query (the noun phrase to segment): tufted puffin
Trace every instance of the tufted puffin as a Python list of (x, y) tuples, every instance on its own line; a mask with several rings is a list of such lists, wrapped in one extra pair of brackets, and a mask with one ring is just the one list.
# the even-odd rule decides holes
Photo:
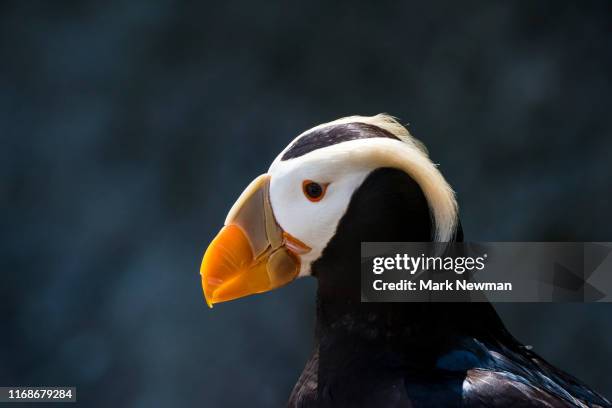
[(312, 276), (318, 280), (315, 339), (313, 351), (289, 398), (289, 407), (612, 407), (609, 401), (572, 376), (554, 367), (514, 338), (506, 329), (490, 303), (362, 303), (360, 296), (360, 243), (364, 241), (447, 242), (464, 240), (454, 192), (428, 156), (427, 149), (391, 116), (380, 114), (372, 117), (351, 116), (317, 126), (299, 135), (277, 156), (267, 173), (256, 178), (244, 191), (229, 212), (222, 229), (206, 250), (201, 267), (201, 276), (205, 299), (209, 305), (267, 291), (284, 285), (299, 277)]

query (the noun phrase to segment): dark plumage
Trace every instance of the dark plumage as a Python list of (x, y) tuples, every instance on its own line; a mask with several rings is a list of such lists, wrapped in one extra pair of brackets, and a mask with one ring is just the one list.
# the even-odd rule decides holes
[(380, 137), (400, 140), (395, 135), (379, 127), (370, 124), (358, 122), (336, 124), (313, 130), (297, 139), (285, 152), (282, 157), (283, 161), (299, 157), (315, 150), (330, 146), (336, 144), (352, 140)]
[[(432, 237), (432, 223), (427, 202), (418, 184), (404, 172), (387, 168), (375, 170), (354, 194), (348, 209), (339, 224), (336, 233), (311, 269), (319, 281), (317, 308), (317, 320), (314, 351), (290, 397), (289, 406), (294, 407), (525, 407), (612, 407), (608, 401), (571, 376), (553, 367), (513, 338), (507, 331), (491, 305), (486, 303), (462, 303), (454, 304), (432, 303), (360, 303), (360, 241), (429, 241)], [(456, 238), (461, 241), (461, 231)]]

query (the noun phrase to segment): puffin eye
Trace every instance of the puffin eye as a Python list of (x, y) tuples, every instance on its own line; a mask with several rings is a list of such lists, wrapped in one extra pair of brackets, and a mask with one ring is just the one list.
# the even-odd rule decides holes
[(327, 188), (327, 184), (322, 184), (315, 182), (311, 180), (306, 180), (302, 182), (303, 193), (308, 199), (313, 202), (317, 202), (321, 200), (324, 196)]

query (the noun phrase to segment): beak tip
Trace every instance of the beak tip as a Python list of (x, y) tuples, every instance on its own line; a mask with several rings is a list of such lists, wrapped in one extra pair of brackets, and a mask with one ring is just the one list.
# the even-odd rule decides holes
[(201, 278), (202, 282), (202, 286), (204, 298), (206, 303), (208, 307), (212, 309), (213, 307), (213, 293), (210, 289), (206, 283), (203, 274)]
[(207, 305), (210, 309), (212, 309), (214, 304), (212, 293), (207, 294), (205, 293), (204, 295), (205, 301)]
[(206, 303), (208, 307), (212, 309), (213, 308), (214, 300), (213, 302), (214, 297), (212, 291), (208, 290), (205, 286), (204, 291), (204, 298)]

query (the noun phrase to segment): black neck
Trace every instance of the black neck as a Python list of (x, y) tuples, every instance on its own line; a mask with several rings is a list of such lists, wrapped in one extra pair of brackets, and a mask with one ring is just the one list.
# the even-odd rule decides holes
[[(422, 366), (431, 366), (442, 353), (455, 346), (466, 338), (475, 338), (492, 344), (510, 338), (493, 307), (488, 303), (361, 303), (359, 289), (346, 291), (339, 295), (337, 291), (329, 292), (324, 281), (318, 288), (317, 307), (316, 342), (334, 353), (352, 353), (358, 350), (370, 349), (388, 353), (403, 354), (411, 364)], [(359, 264), (346, 271), (331, 269), (324, 272), (351, 274), (358, 278), (360, 273)], [(360, 283), (357, 278), (355, 287)], [(361, 352), (354, 355), (366, 355)], [(347, 349), (348, 343), (353, 347)]]
[[(408, 241), (419, 242), (430, 241), (433, 233), (428, 204), (418, 184), (406, 174), (398, 170), (385, 168), (374, 171), (364, 182), (354, 195), (345, 215), (339, 224), (334, 238), (329, 242), (321, 258), (313, 264), (312, 269), (319, 282), (317, 306), (317, 319), (316, 338), (320, 349), (331, 351), (330, 355), (340, 358), (346, 353), (363, 356), (380, 356), (380, 352), (405, 355), (413, 364), (428, 365), (457, 338), (468, 336), (484, 339), (506, 335), (504, 327), (491, 305), (487, 303), (360, 303), (360, 242), (365, 241)], [(376, 353), (354, 353), (356, 349), (376, 350)]]

